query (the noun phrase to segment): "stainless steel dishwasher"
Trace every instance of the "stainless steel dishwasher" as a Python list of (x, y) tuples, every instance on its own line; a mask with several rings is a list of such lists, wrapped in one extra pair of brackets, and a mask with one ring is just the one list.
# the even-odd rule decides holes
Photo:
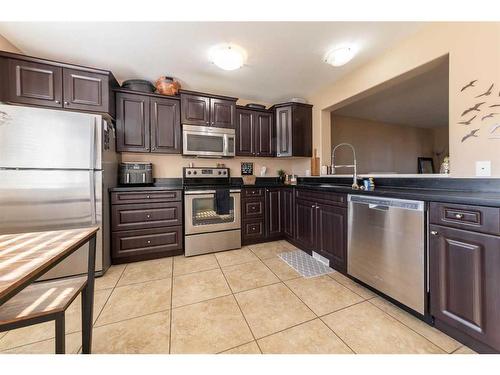
[(425, 307), (425, 239), (424, 234), (425, 226), (425, 207), (424, 202), (418, 201), (395, 199), (372, 196), (349, 195), (348, 200), (348, 274), (398, 301), (423, 315)]

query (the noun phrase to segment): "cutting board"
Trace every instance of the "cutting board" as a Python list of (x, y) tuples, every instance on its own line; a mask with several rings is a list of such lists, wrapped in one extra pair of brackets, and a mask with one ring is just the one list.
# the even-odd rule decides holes
[(320, 174), (320, 160), (318, 156), (317, 155), (317, 149), (314, 149), (314, 154), (312, 158), (311, 159), (311, 175), (314, 176), (319, 176)]

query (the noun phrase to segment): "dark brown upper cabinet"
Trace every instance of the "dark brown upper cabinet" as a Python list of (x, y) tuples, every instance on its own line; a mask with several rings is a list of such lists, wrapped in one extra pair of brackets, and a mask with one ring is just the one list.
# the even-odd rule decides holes
[(127, 92), (124, 90), (116, 92), (116, 106), (117, 152), (140, 152), (173, 153), (180, 154), (182, 150), (181, 142), (180, 107), (178, 99), (163, 97), (159, 95), (149, 95)]
[(255, 144), (254, 146), (255, 138), (255, 119), (254, 112), (250, 110), (242, 109), (237, 109), (236, 134), (236, 143), (235, 152), (237, 156), (255, 156)]
[(100, 112), (108, 112), (109, 100), (109, 79), (107, 75), (93, 73), (72, 69), (63, 68), (63, 77), (64, 107), (69, 109), (73, 109)]
[(292, 102), (290, 103), (284, 103), (273, 106), (275, 117), (276, 139), (276, 156), (281, 157), (299, 156), (308, 157), (312, 157), (312, 105)]
[(182, 119), (182, 123), (185, 124), (205, 126), (210, 126), (210, 98), (202, 96), (196, 95), (183, 94), (181, 97)]
[(63, 94), (62, 79), (62, 68), (45, 64), (14, 59), (8, 59), (8, 76), (6, 80), (8, 83), (8, 87), (6, 101), (23, 104), (62, 108), (62, 98)]
[(151, 131), (151, 151), (158, 153), (169, 153), (180, 154), (182, 151), (181, 143), (182, 138), (181, 131), (180, 119), (179, 100), (165, 98), (150, 97), (150, 113), (151, 119), (150, 123)]
[(221, 128), (235, 128), (236, 116), (236, 98), (214, 95), (184, 90), (180, 90), (181, 100), (181, 124), (218, 127)]
[(236, 156), (247, 156), (270, 157), (274, 155), (274, 136), (272, 122), (272, 113), (258, 110), (252, 110), (245, 107), (237, 107), (236, 134)]
[(119, 86), (111, 72), (103, 70), (72, 65), (64, 63), (0, 51), (0, 80), (6, 84), (0, 90), (0, 100), (10, 103), (71, 110), (95, 112), (107, 114), (114, 118), (114, 97), (111, 93), (112, 89)]
[(120, 92), (116, 94), (116, 126), (117, 152), (150, 152), (150, 118), (149, 97), (141, 95), (124, 93)]

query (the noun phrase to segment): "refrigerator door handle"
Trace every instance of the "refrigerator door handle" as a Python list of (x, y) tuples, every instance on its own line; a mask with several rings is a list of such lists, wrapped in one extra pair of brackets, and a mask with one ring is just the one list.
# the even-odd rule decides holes
[(94, 225), (97, 223), (97, 219), (96, 214), (97, 216), (96, 209), (96, 184), (94, 172), (95, 171), (91, 170), (89, 171), (90, 185), (90, 199), (91, 215), (92, 225)]

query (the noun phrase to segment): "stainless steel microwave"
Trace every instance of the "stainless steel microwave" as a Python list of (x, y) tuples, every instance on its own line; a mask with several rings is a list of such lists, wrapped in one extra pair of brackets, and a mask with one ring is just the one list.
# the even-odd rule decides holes
[(231, 157), (235, 156), (235, 130), (232, 129), (187, 125), (183, 125), (183, 155), (192, 155), (202, 157)]

